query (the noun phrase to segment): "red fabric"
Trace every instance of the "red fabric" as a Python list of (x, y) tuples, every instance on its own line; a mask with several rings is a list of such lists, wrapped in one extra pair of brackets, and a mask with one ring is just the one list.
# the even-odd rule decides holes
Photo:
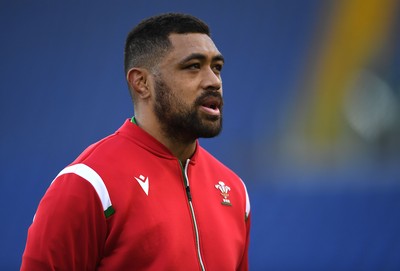
[[(48, 190), (39, 205), (35, 219), (29, 230), (21, 270), (160, 270), (200, 270), (199, 259), (197, 255), (194, 225), (184, 184), (184, 177), (180, 163), (164, 146), (131, 122), (127, 122), (114, 134), (91, 146), (76, 159), (73, 164), (82, 163), (90, 167), (100, 175), (106, 185), (115, 213), (106, 219), (99, 197), (91, 184), (75, 174), (67, 174), (59, 176)], [(187, 170), (195, 216), (198, 225), (201, 256), (206, 270), (230, 271), (235, 270), (248, 270), (248, 248), (250, 225), (250, 217), (245, 221), (246, 195), (245, 188), (239, 177), (218, 161), (198, 145)], [(232, 206), (222, 204), (223, 197), (220, 190), (215, 187), (221, 180), (230, 188), (228, 199)], [(135, 178), (141, 175), (149, 179), (149, 194), (145, 193)]]

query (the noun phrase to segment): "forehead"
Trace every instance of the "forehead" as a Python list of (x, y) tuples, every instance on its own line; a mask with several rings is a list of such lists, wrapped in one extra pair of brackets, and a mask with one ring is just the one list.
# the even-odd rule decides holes
[(212, 40), (209, 36), (205, 34), (195, 33), (190, 33), (188, 34), (171, 34), (169, 37), (172, 45), (172, 49), (166, 58), (180, 59), (184, 58), (192, 54), (202, 54), (208, 57), (212, 58), (217, 55), (221, 54)]

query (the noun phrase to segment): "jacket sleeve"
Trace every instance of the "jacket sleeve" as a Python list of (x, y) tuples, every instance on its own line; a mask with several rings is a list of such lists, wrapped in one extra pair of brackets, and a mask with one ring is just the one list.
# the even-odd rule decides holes
[(236, 270), (241, 271), (248, 271), (249, 269), (249, 262), (248, 257), (250, 238), (251, 218), (251, 210), (250, 201), (247, 189), (245, 184), (242, 180), (243, 188), (244, 186), (245, 200), (245, 213), (244, 217), (245, 217), (246, 237), (245, 248), (241, 263), (240, 264), (238, 269)]
[(74, 174), (66, 174), (58, 177), (49, 188), (40, 202), (32, 224), (29, 228), (25, 250), (22, 259), (21, 270), (25, 271), (62, 270), (95, 270), (101, 258), (107, 231), (107, 227), (106, 220), (100, 199), (92, 185), (84, 179)]
[(249, 269), (249, 263), (248, 256), (250, 237), (250, 232), (251, 218), (251, 214), (250, 212), (246, 220), (246, 242), (244, 256), (243, 254), (242, 260), (238, 269), (238, 271), (248, 271)]

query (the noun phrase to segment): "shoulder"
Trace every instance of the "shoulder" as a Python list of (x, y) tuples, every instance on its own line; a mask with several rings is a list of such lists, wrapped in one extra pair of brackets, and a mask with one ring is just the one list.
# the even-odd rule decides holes
[(226, 174), (230, 175), (236, 179), (240, 180), (240, 177), (230, 168), (213, 155), (201, 146), (198, 146), (198, 152), (196, 158), (196, 163), (209, 167), (213, 170), (217, 170), (225, 174)]
[(82, 193), (86, 190), (90, 190), (93, 195), (97, 195), (100, 201), (104, 212), (107, 217), (110, 212), (112, 213), (112, 206), (109, 194), (106, 186), (101, 176), (93, 169), (89, 166), (82, 163), (73, 164), (63, 169), (56, 177), (53, 181), (50, 188), (58, 186), (71, 187), (68, 191), (72, 191), (75, 195), (77, 192), (82, 191), (78, 194), (86, 195)]

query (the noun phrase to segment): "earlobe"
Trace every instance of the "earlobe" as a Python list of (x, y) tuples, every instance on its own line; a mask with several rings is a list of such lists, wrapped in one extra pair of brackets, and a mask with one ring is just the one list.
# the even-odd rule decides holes
[(128, 71), (127, 76), (127, 80), (130, 88), (134, 95), (142, 98), (146, 98), (150, 96), (150, 92), (148, 84), (148, 73), (146, 69), (137, 68), (133, 68)]

